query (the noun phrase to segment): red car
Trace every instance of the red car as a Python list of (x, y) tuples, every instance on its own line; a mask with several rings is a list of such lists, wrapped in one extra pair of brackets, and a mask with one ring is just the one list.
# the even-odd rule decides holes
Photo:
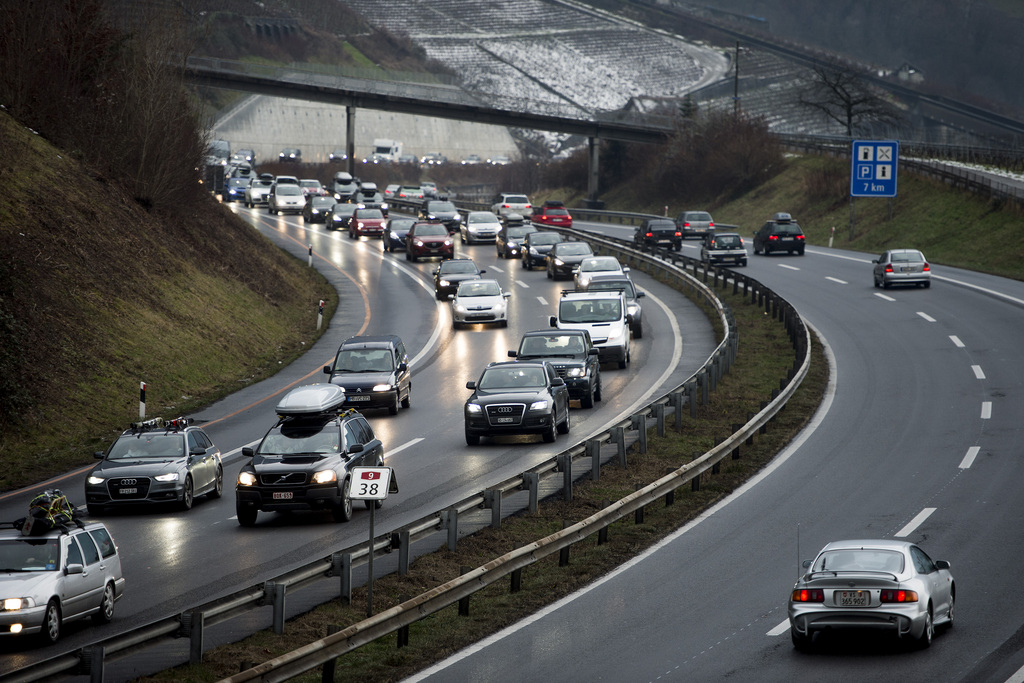
[(406, 235), (406, 259), (416, 261), (421, 257), (428, 257), (439, 256), (442, 260), (454, 258), (454, 240), (448, 232), (444, 224), (436, 222), (416, 222)]
[(548, 201), (542, 206), (535, 209), (531, 217), (531, 222), (542, 225), (571, 228), (573, 221), (571, 216), (561, 201)]
[(348, 229), (349, 237), (354, 239), (363, 235), (379, 237), (382, 236), (385, 228), (386, 219), (379, 208), (357, 208), (348, 222)]

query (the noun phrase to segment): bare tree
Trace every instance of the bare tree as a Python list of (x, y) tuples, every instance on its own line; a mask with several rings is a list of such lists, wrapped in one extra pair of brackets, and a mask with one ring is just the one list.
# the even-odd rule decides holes
[(860, 75), (838, 60), (812, 67), (813, 79), (809, 86), (798, 95), (800, 104), (810, 109), (818, 111), (844, 127), (848, 136), (853, 137), (854, 133), (874, 123), (894, 125), (900, 120), (898, 110), (885, 99)]

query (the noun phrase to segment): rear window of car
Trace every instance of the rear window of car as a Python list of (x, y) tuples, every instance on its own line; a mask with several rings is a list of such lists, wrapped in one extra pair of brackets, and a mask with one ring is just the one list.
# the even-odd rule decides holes
[(523, 195), (506, 195), (504, 199), (504, 203), (517, 204), (526, 204), (530, 202), (527, 197)]
[(793, 224), (776, 224), (772, 231), (774, 234), (783, 235), (799, 235), (803, 233), (800, 227)]
[(919, 252), (892, 252), (892, 262), (920, 262), (924, 261), (923, 255)]
[(705, 222), (709, 222), (713, 220), (710, 214), (706, 212), (687, 212), (685, 215), (685, 220), (694, 221)]
[(556, 233), (533, 233), (534, 236), (528, 238), (532, 245), (545, 245), (558, 243), (562, 241), (562, 236)]
[(543, 208), (543, 215), (550, 216), (564, 216), (568, 215), (568, 211), (563, 208)]
[(652, 230), (675, 230), (675, 224), (669, 220), (652, 220), (647, 223), (647, 229)]

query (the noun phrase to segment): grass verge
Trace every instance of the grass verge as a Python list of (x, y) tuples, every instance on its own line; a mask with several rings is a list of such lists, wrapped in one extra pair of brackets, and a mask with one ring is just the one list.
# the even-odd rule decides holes
[[(674, 505), (649, 504), (641, 524), (631, 516), (610, 526), (607, 543), (598, 546), (595, 537), (572, 546), (569, 566), (559, 568), (557, 553), (522, 570), (522, 591), (512, 594), (503, 580), (471, 596), (470, 616), (459, 616), (453, 605), (410, 626), (409, 646), (397, 649), (395, 635), (382, 638), (338, 659), (334, 680), (396, 681), (426, 667), (585, 586), (657, 542), (729, 494), (768, 463), (808, 421), (819, 404), (828, 380), (828, 368), (819, 343), (813, 342), (811, 371), (785, 408), (751, 446), (743, 446), (739, 460), (725, 459), (718, 474), (705, 473), (697, 493), (685, 486), (677, 490)], [(693, 420), (686, 413), (681, 430), (676, 430), (672, 416), (664, 438), (650, 433), (647, 454), (630, 453), (628, 468), (605, 465), (599, 482), (581, 481), (575, 485), (573, 502), (543, 501), (536, 514), (519, 514), (504, 520), (500, 530), (486, 529), (460, 540), (457, 553), (444, 548), (416, 559), (407, 576), (390, 575), (374, 581), (374, 606), (377, 613), (460, 575), (462, 566), (475, 567), (595, 513), (605, 500), (616, 500), (694, 459), (733, 431), (732, 424), (745, 423), (749, 412), (757, 412), (792, 362), (792, 356), (777, 351), (792, 346), (781, 325), (738, 296), (720, 292), (719, 296), (732, 307), (740, 330), (737, 362)], [(202, 664), (178, 667), (139, 681), (197, 683), (222, 679), (238, 672), (243, 663), (260, 663), (326, 636), (328, 626), (347, 627), (365, 618), (367, 595), (365, 587), (355, 590), (350, 606), (334, 600), (288, 622), (283, 636), (265, 630), (241, 641), (207, 651)], [(319, 670), (294, 680), (321, 681)], [(778, 357), (778, 364), (764, 362)]]

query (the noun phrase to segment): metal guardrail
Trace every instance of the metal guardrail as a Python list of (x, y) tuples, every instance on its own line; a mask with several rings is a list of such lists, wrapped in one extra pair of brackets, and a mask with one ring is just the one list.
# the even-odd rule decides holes
[[(515, 490), (529, 490), (531, 510), (536, 508), (540, 480), (562, 475), (565, 495), (571, 496), (574, 461), (589, 458), (592, 472), (600, 472), (602, 443), (612, 443), (621, 462), (625, 461), (627, 430), (635, 431), (642, 450), (646, 448), (646, 430), (652, 417), (663, 430), (666, 408), (674, 408), (678, 424), (687, 403), (694, 412), (698, 401), (706, 402), (709, 392), (735, 360), (737, 337), (731, 312), (718, 298), (714, 290), (731, 282), (735, 294), (740, 290), (787, 326), (796, 348), (796, 362), (771, 402), (737, 432), (703, 456), (588, 519), (527, 547), (501, 557), (469, 574), (330, 637), (284, 656), (288, 661), (265, 663), (230, 680), (287, 680), (296, 666), (310, 668), (447, 606), (545, 555), (558, 551), (700, 476), (756, 433), (779, 411), (805, 376), (809, 363), (809, 334), (797, 313), (789, 304), (755, 280), (724, 268), (714, 268), (693, 259), (660, 249), (649, 252), (635, 251), (628, 242), (576, 230), (558, 229), (566, 235), (592, 243), (597, 251), (616, 255), (625, 263), (667, 280), (684, 290), (688, 289), (711, 306), (720, 320), (725, 336), (704, 364), (682, 384), (651, 402), (641, 410), (525, 472), (373, 541), (374, 554), (399, 550), (399, 573), (408, 572), (411, 543), (446, 529), (452, 551), (458, 537), (458, 515), (484, 506), (500, 518), (501, 497)], [(204, 629), (261, 606), (272, 605), (274, 631), (283, 633), (287, 592), (327, 578), (339, 576), (342, 598), (351, 599), (352, 569), (366, 562), (370, 552), (365, 543), (339, 551), (263, 583), (118, 636), (93, 643), (75, 653), (58, 657), (4, 676), (3, 681), (30, 683), (61, 674), (88, 674), (100, 682), (105, 664), (173, 639), (190, 638), (190, 662), (202, 661)]]

